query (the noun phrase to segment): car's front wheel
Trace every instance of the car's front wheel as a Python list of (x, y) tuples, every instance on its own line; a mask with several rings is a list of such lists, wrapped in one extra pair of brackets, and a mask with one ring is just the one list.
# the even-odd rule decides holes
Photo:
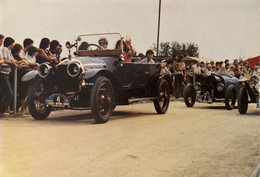
[(51, 111), (51, 108), (47, 108), (45, 105), (45, 100), (49, 95), (47, 91), (46, 90), (45, 83), (41, 80), (40, 79), (30, 85), (28, 92), (28, 108), (31, 115), (35, 120), (41, 120), (46, 119), (49, 115)]
[(234, 86), (232, 85), (230, 85), (227, 89), (225, 96), (225, 105), (227, 110), (232, 110), (234, 108), (236, 101), (236, 90)]
[(243, 87), (239, 90), (238, 99), (238, 109), (240, 114), (246, 114), (248, 107), (248, 95), (245, 87)]
[(184, 100), (187, 107), (193, 107), (194, 103), (195, 105), (196, 93), (194, 87), (190, 82), (189, 84), (187, 84), (184, 88)]
[(170, 89), (168, 83), (165, 79), (161, 79), (159, 85), (157, 89), (157, 98), (158, 99), (154, 100), (154, 105), (156, 110), (158, 114), (165, 114), (167, 111), (169, 105), (170, 97)]
[(104, 123), (108, 121), (111, 116), (114, 106), (114, 95), (113, 86), (108, 78), (102, 76), (98, 78), (97, 78), (91, 91), (91, 95), (90, 100), (91, 111), (93, 115), (96, 122), (97, 123)]

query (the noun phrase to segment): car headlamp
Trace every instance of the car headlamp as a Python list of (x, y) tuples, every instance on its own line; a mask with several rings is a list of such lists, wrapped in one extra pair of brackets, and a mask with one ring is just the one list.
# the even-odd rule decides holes
[(68, 75), (72, 77), (76, 77), (80, 75), (82, 71), (80, 64), (77, 62), (74, 62), (70, 63), (67, 67), (67, 71)]
[(199, 90), (201, 86), (202, 85), (198, 82), (197, 81), (194, 85), (195, 90)]
[(217, 90), (219, 91), (223, 91), (224, 89), (224, 84), (223, 83), (219, 83), (217, 86)]
[(259, 82), (259, 78), (256, 76), (252, 76), (250, 79), (250, 84), (254, 86), (258, 84)]
[(46, 78), (51, 72), (52, 67), (46, 63), (42, 63), (44, 64), (41, 64), (38, 70), (39, 70), (39, 76), (43, 78)]

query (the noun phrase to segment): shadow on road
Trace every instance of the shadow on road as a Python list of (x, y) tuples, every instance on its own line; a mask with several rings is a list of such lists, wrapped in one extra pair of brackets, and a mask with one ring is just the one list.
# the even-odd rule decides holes
[[(78, 113), (76, 113), (73, 111), (70, 112), (55, 112), (49, 116), (50, 117), (45, 120), (39, 120), (43, 123), (52, 122), (72, 122), (90, 124), (95, 124), (94, 118), (93, 117), (90, 111), (82, 111)], [(112, 114), (112, 115), (109, 121), (112, 121), (122, 119), (137, 118), (139, 117), (152, 115), (154, 116), (159, 114), (153, 113), (134, 112), (126, 111), (117, 111), (115, 110)]]

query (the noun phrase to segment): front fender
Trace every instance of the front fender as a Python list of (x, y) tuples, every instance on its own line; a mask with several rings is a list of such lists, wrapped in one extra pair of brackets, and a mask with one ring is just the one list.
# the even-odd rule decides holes
[(34, 77), (35, 79), (35, 75), (36, 77), (39, 73), (38, 70), (33, 70), (28, 72), (22, 77), (22, 81), (24, 81), (24, 82), (32, 80)]
[(104, 70), (104, 71), (107, 69), (87, 69), (84, 73), (82, 77), (84, 80), (89, 79), (93, 77), (98, 73), (99, 73), (99, 72)]

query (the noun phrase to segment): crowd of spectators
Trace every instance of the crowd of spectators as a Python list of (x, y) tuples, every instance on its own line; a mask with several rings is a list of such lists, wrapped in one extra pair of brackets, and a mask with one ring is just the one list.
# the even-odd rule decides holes
[(4, 117), (9, 115), (12, 111), (12, 102), (14, 83), (14, 68), (17, 68), (17, 111), (21, 111), (23, 114), (27, 113), (27, 94), (29, 83), (27, 82), (23, 82), (22, 79), (23, 75), (32, 70), (37, 70), (40, 63), (47, 62), (60, 62), (60, 55), (62, 51), (62, 45), (56, 40), (51, 41), (47, 38), (44, 38), (41, 40), (39, 48), (33, 46), (34, 41), (28, 37), (23, 41), (23, 45), (16, 43), (14, 39), (10, 37), (4, 37), (4, 35), (0, 34), (0, 95), (0, 117)]
[(209, 76), (212, 74), (224, 74), (239, 78), (244, 77), (248, 80), (252, 75), (260, 76), (260, 62), (258, 63), (253, 67), (249, 66), (247, 61), (238, 61), (238, 59), (234, 59), (232, 64), (229, 60), (230, 59), (226, 59), (223, 63), (223, 61), (216, 61), (216, 62), (212, 60), (207, 62), (192, 60), (194, 61), (183, 61), (184, 57), (181, 55), (176, 57), (175, 61), (172, 63), (168, 63), (167, 67), (167, 71), (171, 71), (170, 72), (173, 77), (173, 85), (175, 92), (174, 94), (176, 98), (182, 97), (181, 96), (181, 94), (183, 90), (183, 86), (188, 83), (192, 82), (190, 76), (195, 75), (200, 75)]

